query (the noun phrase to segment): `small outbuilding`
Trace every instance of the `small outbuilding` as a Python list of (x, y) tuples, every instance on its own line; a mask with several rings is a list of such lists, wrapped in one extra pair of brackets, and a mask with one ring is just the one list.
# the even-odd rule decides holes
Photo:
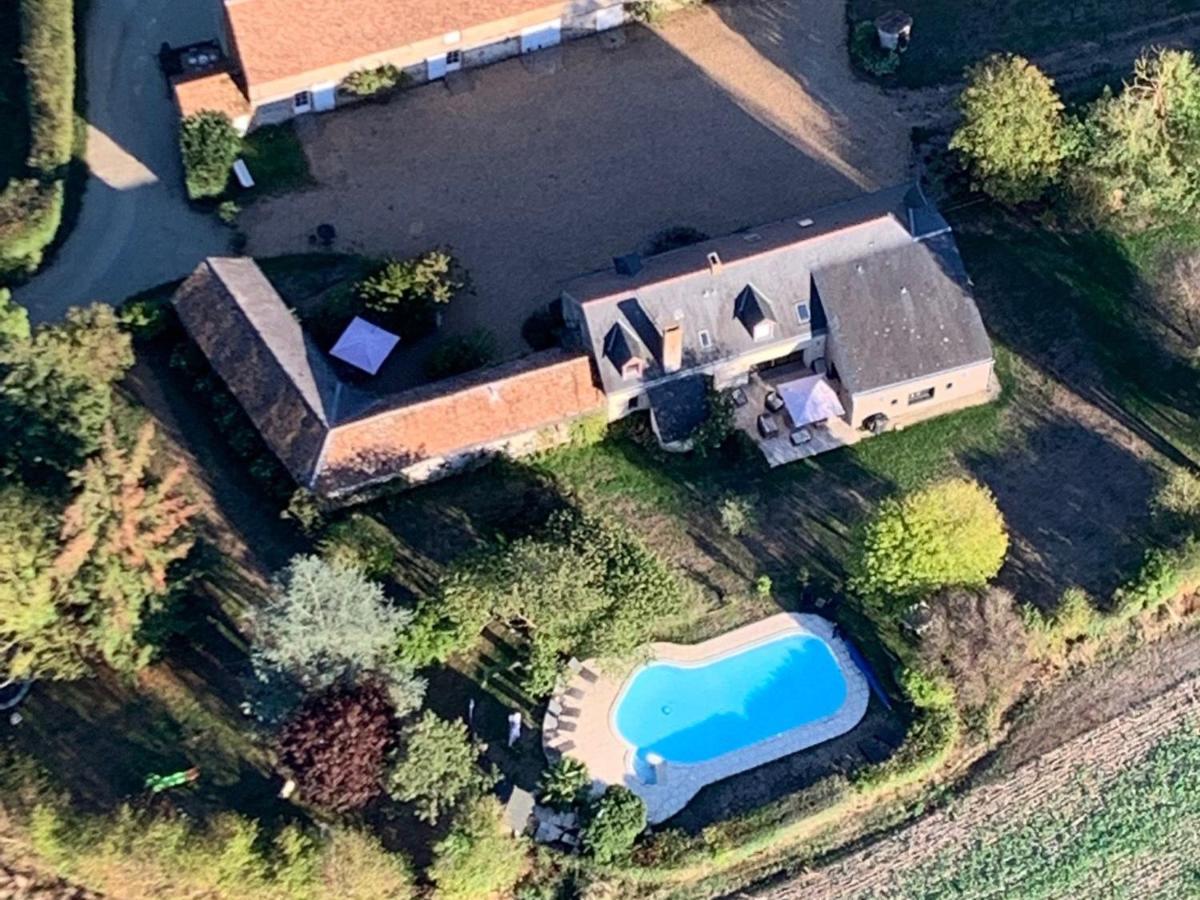
[(875, 25), (880, 45), (884, 50), (901, 52), (906, 49), (911, 37), (911, 33), (913, 22), (912, 16), (900, 10), (892, 10), (882, 14), (875, 19)]

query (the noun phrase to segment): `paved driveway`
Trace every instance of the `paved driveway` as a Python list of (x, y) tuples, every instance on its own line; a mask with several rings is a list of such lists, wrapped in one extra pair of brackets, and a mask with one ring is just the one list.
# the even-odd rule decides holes
[(477, 294), (450, 309), (446, 328), (490, 327), (506, 350), (520, 350), (520, 324), (533, 307), (553, 297), (564, 279), (607, 264), (612, 255), (637, 248), (663, 228), (687, 224), (713, 235), (797, 213), (908, 177), (908, 127), (882, 92), (854, 78), (845, 62), (843, 4), (824, 0), (771, 0), (711, 6), (674, 17), (662, 31), (629, 26), (624, 46), (608, 50), (602, 37), (564, 45), (558, 70), (520, 58), (470, 73), (474, 90), (453, 94), (440, 82), (408, 92), (387, 106), (369, 105), (309, 119), (301, 130), (318, 188), (258, 202), (243, 215), (253, 255), (307, 250), (307, 235), (322, 221), (337, 225), (340, 249), (402, 255), (449, 243), (472, 274)]
[(69, 237), (45, 271), (15, 292), (18, 300), (29, 307), (34, 322), (58, 318), (69, 306), (96, 300), (116, 302), (133, 293), (188, 273), (204, 255), (227, 252), (228, 234), (213, 218), (190, 211), (185, 201), (176, 142), (176, 116), (155, 58), (161, 41), (179, 44), (217, 37), (219, 0), (103, 0), (91, 3), (87, 25), (86, 62), (89, 177), (79, 219)]

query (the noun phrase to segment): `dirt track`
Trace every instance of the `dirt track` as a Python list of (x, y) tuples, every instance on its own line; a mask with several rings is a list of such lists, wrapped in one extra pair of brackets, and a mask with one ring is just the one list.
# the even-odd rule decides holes
[[(1139, 652), (1129, 665), (1098, 666), (1032, 711), (1038, 718), (1032, 740), (1022, 745), (1020, 728), (1014, 738), (1013, 756), (1000, 759), (997, 771), (1005, 771), (1015, 759), (1032, 759), (911, 825), (827, 865), (784, 883), (739, 895), (782, 900), (854, 898), (888, 895), (900, 874), (968, 843), (981, 831), (1022, 814), (1075, 781), (1084, 767), (1101, 780), (1115, 775), (1185, 721), (1200, 719), (1200, 657), (1196, 652), (1200, 643), (1195, 634), (1186, 634)], [(1112, 711), (1142, 683), (1138, 680), (1158, 663), (1183, 663), (1185, 669), (1159, 669), (1161, 680), (1171, 671), (1186, 678), (1170, 688), (1160, 683), (1161, 693), (1110, 720), (1047, 751), (1044, 746), (1058, 727), (1064, 729), (1059, 737), (1089, 720), (1081, 714), (1087, 709)], [(1156, 871), (1153, 860), (1146, 860), (1138, 878), (1146, 886), (1167, 873)]]

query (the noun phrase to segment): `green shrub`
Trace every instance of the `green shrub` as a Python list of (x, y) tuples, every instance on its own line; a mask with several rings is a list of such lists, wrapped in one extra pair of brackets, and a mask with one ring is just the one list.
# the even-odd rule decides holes
[(653, 834), (634, 850), (634, 863), (641, 867), (655, 869), (671, 868), (681, 865), (691, 856), (704, 846), (703, 840), (692, 837), (680, 829), (670, 828)]
[(383, 580), (392, 577), (397, 557), (396, 539), (387, 528), (371, 516), (360, 513), (352, 513), (328, 527), (318, 545), (320, 555), (332, 564), (355, 569), (372, 579)]
[(703, 457), (718, 449), (727, 441), (734, 431), (734, 407), (731, 395), (727, 392), (717, 391), (710, 387), (706, 399), (707, 414), (705, 420), (694, 429), (690, 437), (694, 452)]
[(340, 86), (345, 92), (361, 97), (368, 97), (379, 94), (404, 85), (408, 80), (406, 74), (391, 64), (384, 64), (375, 68), (360, 70), (350, 73), (342, 82)]
[(755, 580), (754, 587), (755, 595), (760, 598), (765, 599), (772, 596), (773, 588), (773, 580), (767, 575), (760, 575)]
[(485, 748), (470, 736), (466, 724), (460, 720), (444, 720), (427, 710), (420, 718), (406, 727), (401, 735), (401, 751), (388, 776), (388, 792), (395, 800), (414, 803), (418, 817), (427, 822), (436, 823), (441, 814), (485, 793), (495, 785), (497, 777), (493, 770), (482, 770), (479, 759)]
[(160, 337), (179, 326), (171, 301), (176, 281), (167, 286), (160, 286), (130, 297), (121, 304), (118, 310), (118, 318), (123, 327), (139, 340), (150, 341)]
[(494, 360), (496, 355), (496, 342), (491, 332), (485, 329), (476, 329), (467, 335), (445, 338), (437, 344), (425, 361), (426, 374), (432, 380), (438, 380), (467, 372), (485, 366)]
[(61, 222), (64, 197), (64, 183), (60, 180), (44, 183), (34, 179), (12, 179), (0, 194), (0, 274), (28, 274), (33, 272), (41, 262), (44, 248), (51, 243)]
[(745, 498), (730, 496), (721, 501), (718, 508), (719, 517), (722, 525), (728, 533), (734, 536), (738, 536), (754, 526), (755, 515), (753, 506)]
[(449, 303), (464, 284), (459, 275), (455, 261), (448, 253), (434, 250), (407, 260), (388, 259), (378, 269), (355, 285), (355, 293), (366, 309), (376, 314), (387, 325), (399, 331), (403, 338), (412, 339), (433, 329), (436, 324), (438, 306)]
[(602, 864), (612, 863), (627, 856), (636, 838), (647, 827), (647, 813), (644, 801), (626, 787), (612, 784), (590, 807), (582, 833), (582, 846), (593, 859)]
[(1200, 541), (1191, 537), (1180, 547), (1173, 550), (1154, 548), (1147, 551), (1137, 574), (1113, 594), (1113, 611), (1123, 617), (1129, 617), (1144, 611), (1155, 609), (1174, 599), (1184, 590), (1193, 588), (1200, 577)]
[(538, 797), (542, 804), (560, 810), (569, 809), (584, 801), (591, 785), (591, 780), (585, 764), (578, 760), (570, 757), (564, 757), (544, 771), (538, 785)]
[(527, 850), (525, 842), (513, 836), (502, 820), (502, 807), (494, 797), (481, 797), (468, 804), (454, 817), (448, 835), (434, 847), (434, 860), (428, 874), (436, 886), (435, 897), (439, 900), (483, 900), (507, 893), (521, 877), (527, 866)]
[(0, 287), (0, 343), (11, 341), (27, 341), (31, 336), (31, 331), (27, 309), (13, 300), (11, 294), (6, 288)]
[(241, 212), (241, 207), (234, 200), (224, 200), (217, 206), (216, 213), (219, 220), (227, 226), (234, 227)]
[(398, 656), (416, 668), (421, 668), (437, 662), (442, 662), (463, 646), (465, 640), (456, 624), (448, 620), (435, 605), (427, 604), (420, 608), (411, 628), (402, 636), (398, 646)]
[(961, 726), (955, 707), (956, 696), (953, 687), (947, 679), (908, 667), (900, 673), (899, 681), (908, 700), (916, 709), (916, 714), (900, 747), (886, 760), (866, 767), (855, 774), (853, 782), (858, 790), (884, 789), (918, 781), (939, 767), (957, 743)]
[(204, 828), (194, 824), (188, 816), (139, 812), (124, 808), (108, 816), (87, 816), (59, 806), (42, 805), (33, 811), (27, 828), (35, 851), (62, 873), (109, 896), (133, 898), (172, 897), (209, 897), (227, 900), (272, 900), (328, 897), (343, 900), (408, 900), (415, 895), (410, 871), (404, 856), (386, 851), (373, 836), (337, 825), (319, 837), (291, 825), (272, 835), (264, 833), (258, 822), (227, 812), (208, 817)]
[(862, 71), (877, 78), (894, 74), (899, 69), (900, 59), (898, 52), (883, 49), (879, 44), (877, 30), (873, 22), (865, 21), (855, 24), (851, 35), (850, 48), (851, 61)]
[(1190, 470), (1182, 467), (1174, 467), (1154, 498), (1154, 506), (1157, 511), (1170, 514), (1185, 524), (1194, 524), (1200, 521), (1200, 478)]
[(982, 586), (999, 571), (1007, 550), (1008, 538), (1002, 516), (990, 491), (976, 482), (959, 478), (937, 482), (903, 496), (885, 500), (863, 530), (852, 566), (852, 587), (867, 598), (895, 608), (908, 603), (913, 598), (943, 586)]
[(222, 113), (204, 111), (187, 117), (181, 121), (179, 139), (188, 197), (193, 200), (219, 196), (225, 191), (232, 167), (241, 150), (241, 138), (228, 117)]

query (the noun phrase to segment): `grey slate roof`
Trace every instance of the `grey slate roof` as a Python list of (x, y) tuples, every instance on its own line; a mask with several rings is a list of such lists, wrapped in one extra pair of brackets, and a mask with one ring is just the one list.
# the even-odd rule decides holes
[(665, 381), (650, 388), (648, 392), (655, 429), (661, 441), (668, 444), (686, 440), (707, 417), (707, 381), (702, 375), (690, 375)]
[(325, 357), (303, 330), (253, 260), (245, 258), (208, 258), (178, 288), (173, 301), (179, 318), (216, 372), (240, 402), (266, 442), (298, 481), (306, 484), (316, 468), (329, 424), (335, 419), (341, 385)]
[[(947, 223), (916, 186), (906, 184), (871, 194), (800, 217), (791, 218), (647, 258), (635, 275), (622, 275), (609, 268), (568, 282), (562, 294), (569, 323), (577, 312), (580, 342), (593, 355), (604, 390), (611, 392), (661, 379), (660, 336), (663, 326), (676, 322), (682, 326), (684, 369), (692, 368), (779, 346), (781, 352), (825, 328), (839, 349), (858, 339), (869, 343), (870, 331), (854, 325), (893, 314), (889, 302), (904, 284), (883, 281), (924, 273), (925, 329), (908, 331), (909, 341), (951, 329), (972, 355), (988, 341), (961, 276), (933, 279), (928, 264), (939, 259), (935, 267), (961, 274), (961, 264)], [(870, 287), (871, 292), (857, 296), (853, 313), (833, 276), (823, 285), (819, 275), (856, 261), (903, 251)], [(886, 356), (894, 361), (871, 368), (865, 358), (869, 348), (855, 354), (862, 366), (859, 384), (867, 384), (889, 372), (909, 371), (921, 357), (934, 366), (951, 355), (924, 346), (888, 349)], [(631, 352), (644, 354), (647, 365), (642, 379), (625, 379), (604, 351), (605, 338), (619, 324), (637, 337)], [(772, 319), (772, 337), (759, 343), (753, 340), (753, 322)], [(841, 302), (844, 334), (828, 312), (827, 289)], [(805, 304), (808, 320), (802, 321), (797, 305)], [(906, 365), (894, 360), (906, 354)], [(709, 263), (713, 253), (720, 263)]]
[(838, 376), (850, 393), (859, 393), (992, 359), (992, 349), (977, 308), (969, 293), (967, 277), (951, 234), (945, 233), (848, 262), (819, 269), (813, 276), (837, 347)]
[[(603, 341), (615, 323), (625, 323), (641, 340), (648, 362), (642, 381), (651, 382), (662, 376), (658, 345), (662, 327), (676, 321), (682, 326), (685, 369), (809, 337), (825, 321), (811, 294), (812, 270), (913, 241), (906, 226), (904, 199), (910, 188), (904, 185), (817, 212), (806, 218), (791, 218), (647, 258), (637, 275), (626, 276), (609, 269), (575, 279), (564, 287), (565, 309), (578, 302), (583, 321), (580, 338), (597, 363), (598, 373), (605, 391), (618, 390), (637, 382), (623, 380), (618, 369), (605, 359)], [(775, 322), (770, 340), (755, 343), (751, 328), (738, 316), (738, 298), (750, 287), (755, 296), (747, 315), (771, 317)], [(801, 323), (795, 306), (808, 303), (809, 320)], [(707, 258), (715, 252), (721, 263), (713, 270)], [(701, 331), (707, 333), (709, 347), (701, 344)]]

